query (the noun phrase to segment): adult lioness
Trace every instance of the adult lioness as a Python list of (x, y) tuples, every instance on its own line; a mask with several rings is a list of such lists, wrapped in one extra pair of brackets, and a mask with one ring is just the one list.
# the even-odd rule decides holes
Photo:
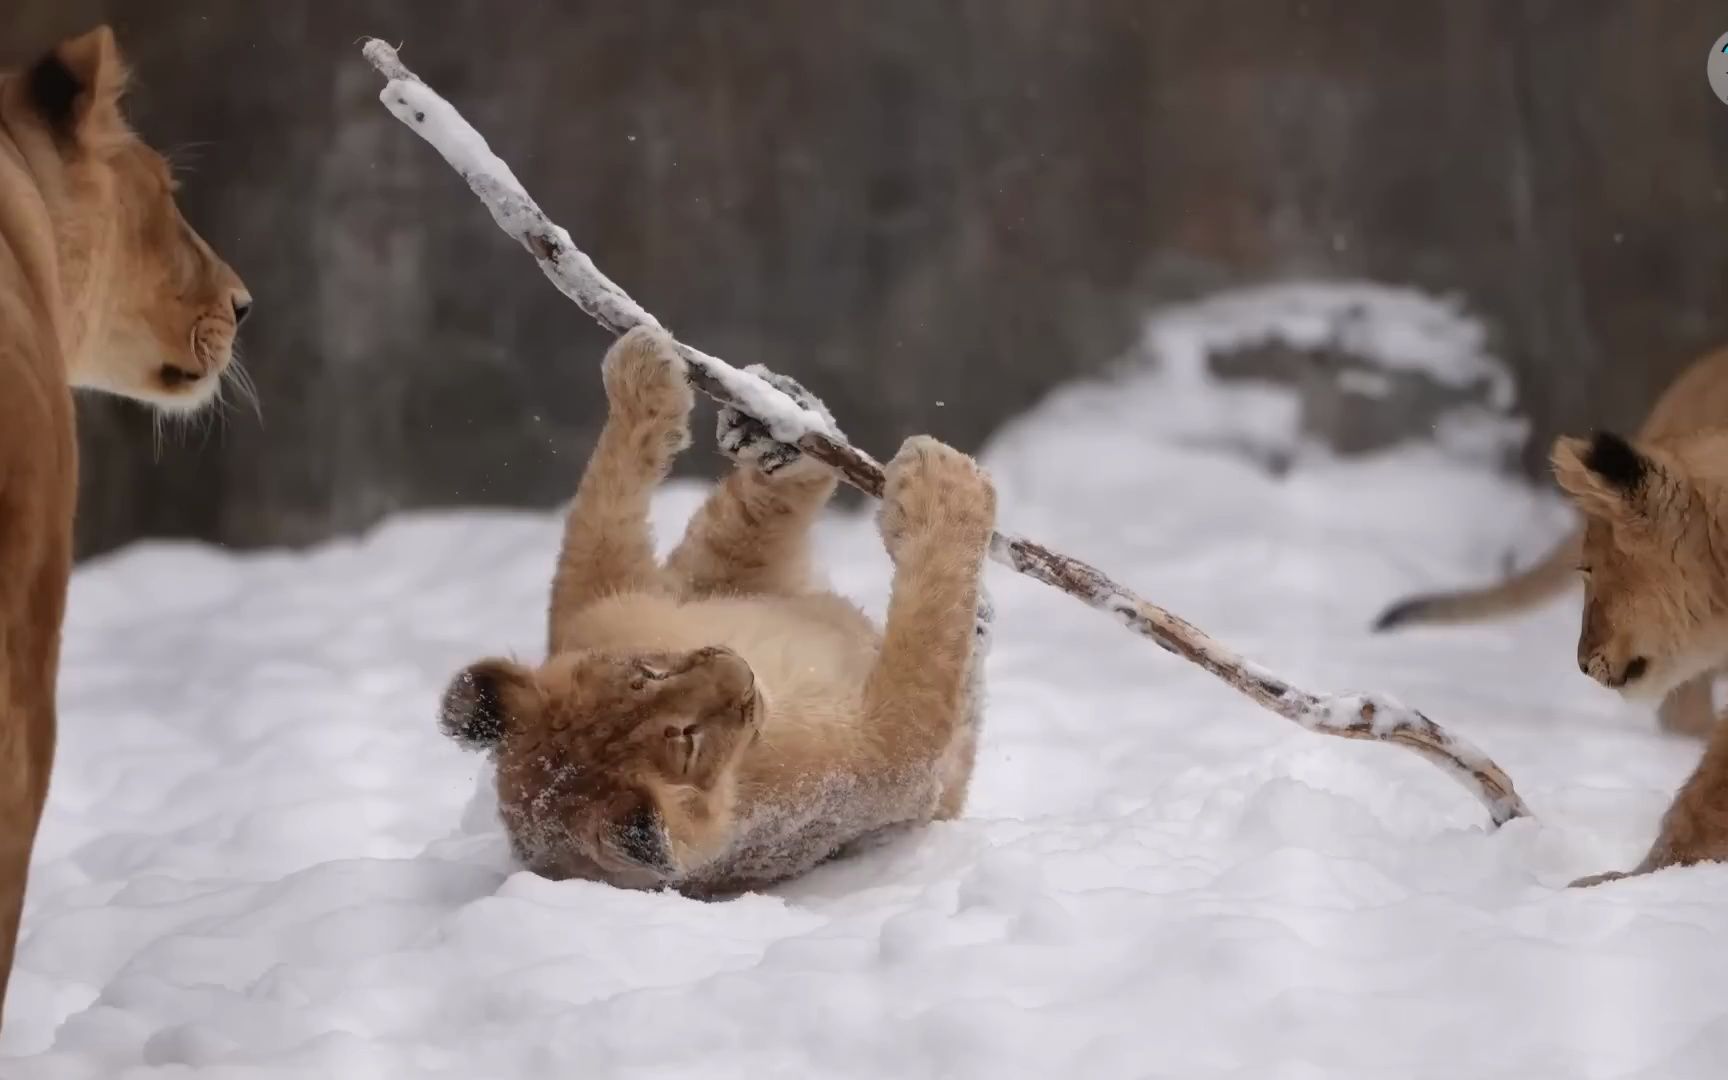
[[(655, 559), (647, 525), (648, 497), (688, 438), (691, 389), (667, 337), (638, 328), (614, 345), (603, 366), (610, 413), (572, 504), (552, 589), (549, 659), (536, 669), (498, 658), (473, 664), (456, 677), (445, 697), (440, 725), (458, 743), (494, 754), (500, 811), (518, 861), (548, 878), (581, 877), (639, 889), (667, 887), (702, 898), (762, 886), (802, 872), (864, 837), (960, 813), (973, 766), (978, 716), (978, 664), (988, 619), (979, 579), (994, 520), (994, 488), (971, 459), (930, 439), (909, 439), (888, 467), (880, 526), (895, 568), (885, 631), (881, 635), (855, 606), (809, 582), (808, 528), (836, 485), (833, 473), (730, 409), (721, 412), (721, 443), (740, 463), (699, 512), (664, 566)], [(781, 387), (819, 409), (793, 382)]]
[(12, 964), (29, 858), (49, 781), (55, 733), (55, 693), (61, 622), (70, 566), (76, 487), (73, 387), (99, 388), (176, 410), (193, 410), (212, 399), (230, 360), (234, 332), (252, 304), (243, 284), (180, 217), (166, 163), (128, 129), (118, 104), (127, 74), (110, 31), (105, 27), (64, 42), (26, 70), (0, 73), (0, 1012)]
[[(1589, 440), (1559, 439), (1552, 454), (1557, 480), (1587, 518), (1580, 545), (1586, 599), (1578, 648), (1579, 667), (1599, 682), (1628, 694), (1658, 695), (1728, 661), (1728, 429), (1717, 429), (1631, 443), (1606, 433)], [(1701, 762), (1666, 814), (1657, 840), (1634, 874), (1673, 865), (1728, 858), (1728, 725), (1715, 727)], [(1589, 884), (1624, 875), (1613, 873), (1580, 880)]]
[[(1391, 606), (1378, 618), (1375, 629), (1384, 630), (1411, 625), (1464, 623), (1526, 610), (1563, 592), (1575, 579), (1583, 533), (1574, 532), (1531, 567), (1498, 584), (1478, 589), (1411, 596)], [(1728, 424), (1728, 348), (1722, 348), (1697, 359), (1659, 397), (1640, 429), (1637, 439), (1655, 442), (1680, 438)], [(1711, 694), (1714, 672), (1703, 671), (1673, 687), (1660, 701), (1658, 716), (1663, 729), (1694, 735), (1705, 735), (1714, 727), (1715, 715)]]

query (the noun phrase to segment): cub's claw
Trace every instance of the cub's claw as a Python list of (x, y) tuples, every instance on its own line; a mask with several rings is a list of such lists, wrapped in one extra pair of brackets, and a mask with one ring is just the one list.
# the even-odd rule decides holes
[[(763, 423), (731, 406), (723, 406), (718, 413), (716, 437), (720, 450), (738, 464), (754, 467), (770, 476), (803, 459), (804, 455), (797, 446), (775, 440)], [(837, 432), (832, 415), (821, 400), (791, 377), (774, 373), (758, 363), (744, 369), (785, 393), (803, 408), (819, 415)]]

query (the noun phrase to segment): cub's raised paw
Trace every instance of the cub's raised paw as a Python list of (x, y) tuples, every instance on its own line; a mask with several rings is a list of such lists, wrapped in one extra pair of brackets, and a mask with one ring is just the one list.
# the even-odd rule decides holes
[(640, 325), (623, 335), (608, 351), (602, 363), (603, 379), (610, 409), (620, 420), (647, 427), (662, 435), (668, 448), (674, 452), (689, 446), (688, 417), (694, 405), (694, 394), (686, 378), (685, 363), (676, 351), (671, 337), (661, 328)]
[(995, 490), (988, 476), (972, 458), (926, 435), (908, 438), (885, 469), (885, 483), (878, 525), (889, 552), (894, 557), (913, 536), (938, 536), (959, 546), (986, 546), (995, 525)]
[[(723, 406), (718, 413), (716, 436), (720, 450), (738, 464), (757, 468), (766, 475), (774, 475), (802, 460), (813, 466), (821, 464), (807, 459), (797, 446), (775, 440), (763, 423), (730, 406)], [(820, 416), (838, 433), (832, 415), (822, 401), (791, 377), (772, 372), (763, 365), (757, 364), (744, 369), (786, 394), (802, 407)]]

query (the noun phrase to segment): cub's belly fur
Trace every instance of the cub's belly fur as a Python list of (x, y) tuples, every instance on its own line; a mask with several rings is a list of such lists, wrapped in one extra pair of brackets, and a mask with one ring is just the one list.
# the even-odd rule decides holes
[[(875, 658), (880, 636), (874, 625), (853, 603), (831, 593), (789, 597), (753, 596), (680, 599), (651, 593), (610, 597), (585, 608), (580, 625), (570, 632), (570, 644), (578, 648), (629, 653), (649, 651), (682, 652), (720, 644), (740, 654), (750, 665), (778, 707), (796, 702), (813, 706), (823, 699), (840, 699), (855, 705)], [(763, 732), (765, 740), (776, 725), (771, 717)]]

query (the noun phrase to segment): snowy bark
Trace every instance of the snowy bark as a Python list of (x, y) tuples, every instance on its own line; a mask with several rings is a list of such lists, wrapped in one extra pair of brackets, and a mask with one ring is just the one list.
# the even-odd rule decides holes
[[(1432, 761), (1479, 797), (1496, 825), (1529, 813), (1507, 775), (1476, 747), (1440, 728), (1418, 711), (1378, 695), (1317, 695), (1294, 687), (1234, 653), (1182, 619), (1132, 593), (1095, 568), (1020, 537), (998, 533), (989, 552), (995, 561), (1061, 590), (1114, 617), (1161, 647), (1199, 666), (1273, 712), (1315, 733), (1388, 742), (1411, 750)], [(363, 47), (364, 56), (389, 81), (379, 97), (390, 112), (439, 151), (486, 206), (501, 229), (530, 250), (551, 283), (614, 335), (657, 320), (596, 268), (565, 231), (547, 218), (508, 167), (455, 109), (402, 64), (394, 47), (372, 38)], [(882, 465), (845, 441), (827, 420), (801, 406), (762, 379), (679, 342), (692, 383), (708, 395), (761, 421), (778, 440), (791, 443), (832, 467), (851, 485), (879, 499), (884, 481)]]

